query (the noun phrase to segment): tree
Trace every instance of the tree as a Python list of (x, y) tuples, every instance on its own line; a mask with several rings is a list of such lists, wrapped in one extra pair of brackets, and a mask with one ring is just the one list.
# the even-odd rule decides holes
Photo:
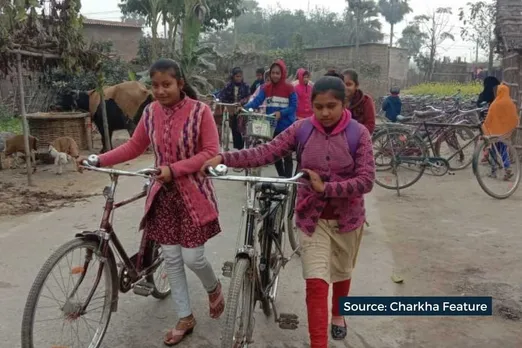
[(379, 0), (378, 6), (381, 13), (385, 19), (390, 25), (390, 37), (389, 46), (392, 47), (393, 45), (394, 31), (394, 26), (399, 23), (403, 20), (405, 15), (412, 12), (407, 0)]
[(438, 50), (441, 44), (448, 39), (453, 41), (455, 40), (453, 34), (451, 33), (452, 27), (450, 23), (452, 12), (451, 8), (447, 7), (439, 7), (430, 14), (417, 16), (414, 19), (414, 24), (418, 26), (421, 32), (425, 33), (428, 36), (425, 44), (425, 49), (428, 51), (426, 55), (428, 60), (427, 67), (425, 71), (425, 78), (430, 81), (433, 75), (435, 62), (438, 52)]
[(352, 15), (355, 20), (355, 35), (356, 57), (356, 65), (359, 61), (359, 48), (361, 36), (360, 34), (360, 30), (362, 26), (365, 22), (377, 20), (376, 18), (379, 13), (377, 6), (373, 0), (347, 0), (348, 6), (348, 14)]
[(477, 47), (476, 54), (476, 60), (478, 60), (478, 49), (480, 48), (488, 53), (488, 71), (490, 74), (493, 69), (493, 58), (495, 43), (495, 38), (494, 34), (496, 15), (496, 4), (483, 1), (480, 1), (475, 3), (468, 2), (465, 9), (460, 7), (459, 12), (459, 19), (463, 25), (461, 28), (461, 36), (464, 40), (476, 43)]
[(416, 60), (415, 59), (419, 54), (422, 48), (425, 47), (428, 37), (428, 35), (420, 30), (419, 26), (416, 22), (407, 26), (403, 29), (401, 38), (398, 41), (399, 48), (400, 47), (408, 50), (408, 58)]

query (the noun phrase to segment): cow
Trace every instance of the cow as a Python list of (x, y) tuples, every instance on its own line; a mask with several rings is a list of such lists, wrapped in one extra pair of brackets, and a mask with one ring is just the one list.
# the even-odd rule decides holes
[[(126, 129), (131, 137), (139, 121), (146, 106), (154, 100), (151, 92), (142, 84), (136, 81), (127, 81), (116, 85), (104, 88), (104, 92), (106, 109), (109, 132), (110, 147), (112, 148), (112, 135), (114, 131)], [(102, 140), (102, 148), (101, 153), (106, 152), (108, 148), (105, 142), (102, 112), (102, 106), (100, 102), (100, 96), (98, 92), (94, 90), (88, 91), (73, 91), (60, 96), (59, 107), (63, 110), (82, 110), (89, 112), (92, 121), (96, 126), (100, 133)]]

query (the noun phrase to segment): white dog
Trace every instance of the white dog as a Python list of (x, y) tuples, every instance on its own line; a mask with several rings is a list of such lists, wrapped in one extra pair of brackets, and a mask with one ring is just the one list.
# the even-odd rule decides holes
[(62, 152), (58, 152), (52, 145), (49, 145), (49, 154), (53, 157), (55, 161), (54, 163), (57, 167), (58, 166), (56, 175), (57, 174), (59, 175), (63, 173), (63, 166), (69, 163), (69, 157), (66, 153)]

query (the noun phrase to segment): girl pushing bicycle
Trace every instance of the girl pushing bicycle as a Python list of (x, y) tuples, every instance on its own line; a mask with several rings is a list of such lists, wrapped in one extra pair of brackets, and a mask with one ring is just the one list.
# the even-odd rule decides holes
[[(205, 103), (187, 97), (194, 94), (186, 81), (177, 62), (169, 59), (160, 59), (151, 66), (150, 75), (152, 82), (152, 91), (156, 100), (147, 107), (131, 139), (121, 146), (100, 156), (98, 166), (105, 167), (128, 161), (139, 156), (152, 144), (155, 155), (155, 165), (161, 172), (149, 189), (145, 209), (145, 215), (140, 225), (144, 230), (147, 238), (161, 245), (175, 310), (179, 318), (177, 325), (167, 333), (164, 339), (165, 346), (176, 345), (195, 329), (196, 321), (191, 308), (188, 288), (184, 265), (191, 269), (200, 279), (209, 296), (210, 318), (218, 319), (224, 310), (225, 303), (220, 284), (204, 253), (204, 244), (221, 231), (218, 219), (217, 202), (213, 186), (199, 171), (204, 162), (217, 154), (219, 147), (218, 132), (210, 109)], [(86, 158), (79, 158), (77, 163), (81, 164)]]
[[(328, 348), (328, 300), (329, 284), (333, 284), (332, 315), (330, 331), (333, 339), (342, 340), (347, 335), (346, 323), (340, 312), (339, 298), (349, 295), (352, 272), (355, 266), (365, 221), (364, 195), (372, 190), (375, 177), (375, 166), (371, 138), (368, 129), (353, 119), (350, 111), (345, 108), (345, 85), (341, 79), (329, 76), (320, 78), (315, 84), (312, 93), (313, 117), (298, 121), (283, 131), (270, 142), (251, 149), (222, 153), (205, 163), (201, 170), (221, 164), (238, 168), (253, 168), (270, 164), (281, 158), (291, 156), (292, 152), (300, 148), (300, 165), (309, 176), (309, 184), (298, 186), (296, 209), (296, 224), (300, 231), (301, 257), (303, 268), (303, 275), (306, 281), (306, 300), (308, 316), (308, 328), (312, 348)], [(309, 127), (308, 121), (313, 126), (305, 144), (298, 144), (299, 135), (302, 129)], [(349, 143), (354, 143), (350, 136), (356, 137), (356, 149), (349, 149)]]

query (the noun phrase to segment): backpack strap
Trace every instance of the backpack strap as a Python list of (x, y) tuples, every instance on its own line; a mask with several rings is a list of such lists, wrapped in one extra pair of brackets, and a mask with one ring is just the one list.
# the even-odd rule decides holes
[(311, 135), (312, 132), (314, 127), (310, 119), (308, 118), (303, 121), (301, 126), (297, 129), (296, 134), (296, 151), (298, 166), (301, 162), (301, 155), (305, 145)]
[(353, 160), (355, 163), (355, 158), (361, 134), (361, 130), (360, 129), (361, 125), (359, 122), (352, 118), (345, 129), (346, 140), (347, 140), (349, 150), (351, 154)]

